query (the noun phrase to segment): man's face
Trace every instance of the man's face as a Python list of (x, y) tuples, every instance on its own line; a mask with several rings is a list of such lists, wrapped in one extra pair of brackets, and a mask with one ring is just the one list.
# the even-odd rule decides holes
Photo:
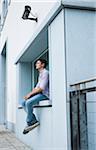
[(36, 63), (36, 69), (40, 69), (44, 67), (44, 65), (45, 64), (41, 63), (42, 62), (38, 60)]

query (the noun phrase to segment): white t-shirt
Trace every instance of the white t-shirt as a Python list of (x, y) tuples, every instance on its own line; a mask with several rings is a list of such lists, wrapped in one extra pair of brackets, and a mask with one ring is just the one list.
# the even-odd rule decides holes
[(39, 88), (38, 87), (42, 89), (43, 89), (42, 93), (49, 98), (49, 71), (44, 68), (39, 74), (38, 81), (38, 82), (35, 88)]

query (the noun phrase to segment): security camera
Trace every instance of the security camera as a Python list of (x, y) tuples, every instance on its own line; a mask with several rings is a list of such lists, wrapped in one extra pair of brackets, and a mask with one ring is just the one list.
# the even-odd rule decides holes
[[(37, 23), (37, 17), (31, 13), (31, 7), (27, 5), (26, 4), (24, 12), (22, 16), (22, 19), (27, 20), (27, 19), (36, 21)], [(29, 17), (30, 13), (33, 17), (29, 18), (31, 17)]]

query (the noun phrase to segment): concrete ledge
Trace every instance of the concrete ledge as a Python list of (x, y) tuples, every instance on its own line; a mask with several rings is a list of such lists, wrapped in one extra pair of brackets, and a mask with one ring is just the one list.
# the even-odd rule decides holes
[(35, 105), (34, 104), (34, 108), (43, 107), (52, 107), (52, 102), (49, 100), (42, 100), (44, 101), (40, 101), (39, 104)]
[[(39, 104), (34, 105), (34, 108), (41, 107), (52, 107), (52, 102), (49, 100), (42, 100), (44, 101), (40, 101)], [(18, 105), (18, 109), (23, 109), (22, 105)]]
[[(40, 123), (40, 126), (37, 127), (27, 134), (26, 135), (22, 134), (22, 132), (26, 125), (26, 112), (22, 109), (17, 109), (16, 114), (16, 135), (19, 139), (25, 143), (33, 149), (35, 150), (39, 149), (37, 150), (42, 150), (42, 147), (44, 147), (43, 150), (44, 150), (48, 147), (49, 150), (51, 146), (52, 147), (51, 143), (52, 141), (51, 135), (52, 133), (52, 111), (51, 107), (47, 107), (45, 108), (34, 108), (34, 114), (35, 114), (37, 119)], [(44, 134), (46, 133), (46, 128), (48, 132), (48, 134)]]
[(18, 105), (17, 108), (19, 109), (23, 109), (22, 105)]
[(90, 1), (92, 0), (62, 0), (62, 5), (63, 3), (64, 7), (73, 8), (85, 9), (92, 10), (96, 10), (96, 1), (94, 0)]

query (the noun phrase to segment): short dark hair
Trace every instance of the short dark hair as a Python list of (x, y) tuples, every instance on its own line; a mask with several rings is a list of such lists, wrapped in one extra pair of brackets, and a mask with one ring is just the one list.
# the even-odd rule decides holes
[(36, 61), (40, 61), (43, 65), (44, 63), (44, 67), (45, 69), (47, 65), (47, 61), (45, 59), (41, 59), (41, 58)]

